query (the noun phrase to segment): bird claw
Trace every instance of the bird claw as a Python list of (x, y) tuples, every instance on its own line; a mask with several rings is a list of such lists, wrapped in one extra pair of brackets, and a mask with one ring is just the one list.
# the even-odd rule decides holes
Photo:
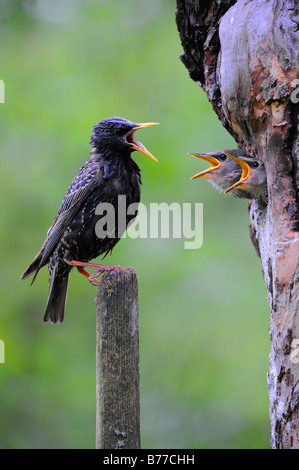
[(134, 269), (130, 266), (128, 266), (123, 268), (119, 265), (109, 266), (105, 266), (101, 265), (100, 264), (101, 268), (93, 274), (91, 274), (88, 278), (89, 282), (93, 285), (98, 286), (99, 284), (99, 282), (96, 278), (105, 272), (111, 271), (118, 272), (123, 272), (127, 271), (135, 273)]
[[(134, 269), (130, 266), (125, 267), (123, 268), (119, 265), (107, 266), (98, 264), (81, 262), (79, 261), (72, 261), (65, 259), (64, 261), (68, 264), (72, 266), (76, 266), (78, 271), (86, 277), (87, 277), (90, 283), (95, 286), (98, 286), (100, 283), (96, 278), (105, 272), (109, 271), (122, 272), (129, 271), (135, 273)], [(89, 267), (93, 269), (97, 269), (96, 273), (91, 274), (83, 268), (85, 267)]]

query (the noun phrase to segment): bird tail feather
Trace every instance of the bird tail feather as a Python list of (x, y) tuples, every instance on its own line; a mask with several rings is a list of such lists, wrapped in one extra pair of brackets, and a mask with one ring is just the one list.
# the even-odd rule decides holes
[(69, 271), (62, 276), (58, 276), (55, 269), (54, 269), (50, 278), (49, 289), (49, 294), (46, 308), (44, 316), (44, 322), (50, 320), (53, 324), (62, 322), (64, 318), (64, 314), (67, 296), (68, 287), (69, 279)]
[(33, 260), (27, 268), (23, 273), (20, 278), (22, 280), (26, 279), (26, 278), (35, 273), (35, 275), (31, 283), (32, 286), (38, 272), (41, 268), (42, 267), (41, 264), (43, 253), (44, 252), (40, 251)]

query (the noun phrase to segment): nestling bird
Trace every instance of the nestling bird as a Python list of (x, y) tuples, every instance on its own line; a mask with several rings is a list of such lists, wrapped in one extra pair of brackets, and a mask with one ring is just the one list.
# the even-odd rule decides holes
[(211, 164), (209, 168), (194, 175), (191, 179), (195, 179), (201, 177), (206, 178), (209, 183), (218, 190), (222, 192), (226, 189), (233, 184), (238, 181), (242, 173), (242, 169), (239, 164), (230, 159), (225, 152), (235, 152), (240, 156), (247, 156), (243, 150), (236, 150), (222, 150), (214, 152), (201, 154), (197, 153), (192, 153), (188, 154), (207, 161)]
[[(112, 117), (103, 120), (94, 126), (91, 139), (92, 148), (89, 159), (81, 168), (68, 189), (52, 225), (49, 230), (45, 241), (40, 251), (22, 275), (21, 280), (35, 273), (32, 283), (42, 267), (48, 264), (49, 274), (49, 293), (44, 318), (45, 322), (49, 320), (53, 323), (63, 322), (70, 271), (74, 265), (85, 276), (92, 279), (92, 283), (97, 285), (98, 281), (86, 271), (85, 267), (98, 268), (98, 274), (114, 267), (110, 267), (89, 263), (91, 259), (108, 254), (119, 240), (128, 225), (138, 215), (118, 214), (118, 196), (122, 195), (126, 196), (126, 205), (133, 203), (139, 203), (141, 179), (140, 169), (131, 157), (131, 153), (137, 150), (157, 161), (155, 157), (144, 147), (142, 143), (135, 140), (134, 135), (135, 131), (158, 123), (137, 123), (118, 117)], [(96, 215), (95, 211), (97, 206), (102, 203), (111, 203), (115, 211), (115, 233), (113, 237), (106, 236), (99, 238), (95, 232), (96, 224), (103, 215)], [(124, 218), (122, 233), (117, 230), (118, 219), (119, 215)]]
[(221, 192), (227, 193), (230, 192), (232, 196), (239, 198), (257, 199), (265, 205), (267, 197), (267, 182), (264, 164), (257, 158), (249, 156), (241, 149), (229, 149), (205, 154), (193, 153), (189, 154), (207, 161), (211, 164), (209, 168), (195, 175), (190, 179), (205, 177), (213, 186)]
[(225, 193), (232, 191), (234, 193), (238, 191), (240, 195), (235, 197), (244, 197), (248, 199), (256, 199), (263, 205), (267, 205), (267, 177), (265, 167), (262, 161), (255, 157), (239, 157), (228, 153), (229, 158), (241, 166), (242, 172), (240, 179), (226, 190)]

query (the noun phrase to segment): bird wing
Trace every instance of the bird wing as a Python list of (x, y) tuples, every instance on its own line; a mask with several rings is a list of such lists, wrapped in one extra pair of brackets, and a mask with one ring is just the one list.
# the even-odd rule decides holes
[(88, 161), (80, 170), (78, 174), (74, 179), (67, 191), (64, 197), (61, 205), (54, 220), (52, 225), (48, 231), (46, 240), (42, 248), (43, 253), (40, 263), (40, 268), (46, 263), (48, 258), (60, 239), (62, 235), (90, 193), (99, 182), (103, 174), (103, 170), (99, 163), (96, 163)]

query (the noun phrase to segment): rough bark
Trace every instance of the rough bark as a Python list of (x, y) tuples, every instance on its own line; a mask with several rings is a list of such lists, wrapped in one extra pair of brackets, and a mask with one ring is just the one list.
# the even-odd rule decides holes
[(214, 109), (225, 128), (232, 134), (239, 146), (252, 155), (256, 155), (264, 162), (267, 173), (269, 202), (266, 211), (261, 212), (255, 200), (250, 204), (250, 235), (257, 252), (261, 258), (262, 268), (267, 290), (271, 316), (270, 327), (271, 348), (268, 381), (270, 408), (271, 440), (272, 448), (299, 448), (299, 361), (298, 357), (299, 331), (298, 319), (299, 301), (299, 269), (298, 265), (299, 245), (298, 175), (299, 157), (299, 127), (298, 123), (299, 105), (299, 8), (297, 0), (240, 0), (236, 1), (222, 0), (177, 0), (176, 20), (184, 52), (181, 58), (191, 76), (205, 91)]

